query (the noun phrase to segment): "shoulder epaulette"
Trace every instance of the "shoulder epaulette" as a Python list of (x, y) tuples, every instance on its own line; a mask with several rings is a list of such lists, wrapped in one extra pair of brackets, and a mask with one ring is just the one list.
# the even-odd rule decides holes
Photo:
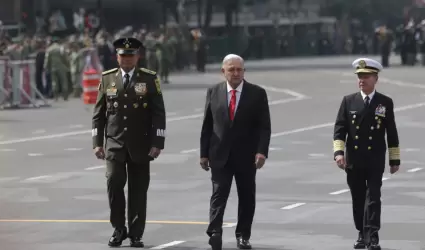
[(152, 75), (156, 75), (156, 72), (145, 68), (140, 68), (140, 70), (144, 72)]
[(119, 69), (117, 68), (113, 68), (115, 69), (112, 69), (105, 71), (102, 72), (102, 75), (104, 75), (115, 72)]

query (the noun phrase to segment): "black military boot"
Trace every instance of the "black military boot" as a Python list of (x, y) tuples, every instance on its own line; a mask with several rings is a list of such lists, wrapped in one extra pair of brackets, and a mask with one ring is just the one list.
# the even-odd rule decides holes
[(363, 233), (359, 232), (357, 241), (354, 244), (354, 249), (366, 249), (366, 245), (364, 240)]
[(121, 228), (123, 229), (115, 229), (114, 232), (109, 241), (108, 244), (111, 247), (117, 247), (121, 246), (123, 241), (127, 238), (127, 229), (125, 228)]

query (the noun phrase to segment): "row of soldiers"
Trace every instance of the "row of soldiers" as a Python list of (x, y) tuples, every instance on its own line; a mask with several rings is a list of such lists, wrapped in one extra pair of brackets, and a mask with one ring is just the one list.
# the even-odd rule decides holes
[(378, 37), (379, 45), (379, 52), (382, 58), (382, 64), (385, 68), (389, 66), (389, 58), (392, 51), (399, 53), (401, 60), (401, 65), (414, 66), (418, 61), (418, 54), (422, 56), (420, 60), (422, 65), (425, 66), (425, 19), (420, 24), (416, 25), (412, 22), (410, 22), (406, 25), (401, 25), (396, 28), (395, 32), (385, 26), (378, 27), (376, 30), (376, 36)]
[[(65, 101), (69, 96), (80, 97), (82, 90), (81, 85), (83, 72), (89, 63), (100, 71), (117, 67), (116, 54), (111, 42), (118, 36), (123, 36), (129, 34), (143, 42), (146, 49), (139, 63), (139, 67), (144, 67), (157, 71), (162, 83), (169, 83), (169, 75), (171, 71), (183, 70), (190, 67), (195, 58), (199, 46), (195, 46), (200, 37), (188, 37), (176, 28), (161, 29), (157, 31), (149, 32), (141, 30), (135, 32), (130, 28), (113, 35), (103, 30), (97, 33), (95, 37), (91, 37), (89, 34), (73, 35), (66, 37), (53, 36), (45, 37), (27, 37), (20, 40), (7, 40), (3, 43), (2, 55), (7, 56), (13, 60), (36, 59), (36, 84), (39, 91), (47, 97), (58, 99), (61, 95)], [(205, 66), (205, 58), (202, 65)], [(202, 66), (197, 68), (202, 69)]]
[[(139, 51), (145, 55), (141, 57), (140, 66), (156, 71), (162, 83), (169, 83), (169, 76), (171, 71), (180, 71), (189, 68), (196, 61), (198, 71), (203, 71), (206, 63), (205, 40), (203, 34), (198, 30), (194, 30), (188, 35), (183, 31), (176, 27), (162, 28), (155, 31), (147, 32), (144, 30), (140, 30), (131, 34), (124, 34), (124, 36), (129, 36), (134, 37), (143, 43), (144, 49)], [(112, 45), (112, 41), (114, 37), (105, 32), (101, 36), (103, 41), (98, 43), (99, 47), (99, 54), (105, 69), (116, 68), (116, 63), (115, 52)]]

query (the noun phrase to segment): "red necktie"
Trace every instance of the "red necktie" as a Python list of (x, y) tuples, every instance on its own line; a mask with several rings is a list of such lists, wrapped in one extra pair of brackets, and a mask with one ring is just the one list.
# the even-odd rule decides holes
[(230, 101), (229, 108), (230, 120), (232, 120), (233, 121), (235, 113), (236, 103), (236, 90), (231, 90), (232, 93)]

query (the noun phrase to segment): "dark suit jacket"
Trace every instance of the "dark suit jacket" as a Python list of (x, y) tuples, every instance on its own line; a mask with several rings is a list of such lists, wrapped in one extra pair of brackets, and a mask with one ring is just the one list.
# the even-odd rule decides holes
[(227, 87), (226, 82), (220, 83), (208, 89), (206, 100), (204, 118), (201, 132), (200, 145), (200, 154), (201, 158), (209, 158), (210, 166), (219, 168), (225, 166), (230, 157), (239, 164), (236, 167), (249, 167), (255, 164), (255, 157), (256, 153), (260, 153), (268, 157), (268, 153), (271, 134), (271, 125), (269, 108), (267, 95), (264, 89), (248, 82), (244, 80), (242, 91), (235, 115), (234, 120), (230, 120), (227, 98)]
[[(345, 143), (346, 159), (348, 167), (352, 167), (357, 165), (361, 166), (378, 165), (377, 167), (385, 167), (385, 156), (388, 145), (390, 155), (389, 160), (390, 165), (400, 165), (399, 144), (398, 134), (395, 121), (394, 110), (394, 105), (391, 98), (376, 91), (368, 108), (364, 108), (364, 101), (360, 92), (345, 96), (342, 101), (336, 120), (334, 130), (334, 158), (338, 155), (344, 155), (344, 145)], [(387, 144), (386, 146), (385, 133), (387, 136)]]

